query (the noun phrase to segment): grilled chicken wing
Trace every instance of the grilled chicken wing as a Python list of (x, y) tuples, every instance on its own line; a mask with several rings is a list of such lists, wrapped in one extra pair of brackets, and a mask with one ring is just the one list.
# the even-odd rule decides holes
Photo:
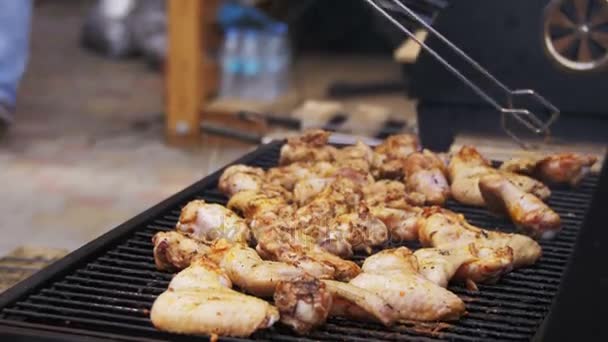
[(327, 145), (331, 133), (321, 130), (311, 130), (299, 136), (290, 138), (288, 139), (286, 144), (282, 146), (280, 153), (280, 158), (279, 163), (282, 165), (286, 165), (295, 162), (326, 161), (332, 161), (334, 158), (335, 148), (331, 146)]
[(271, 327), (279, 318), (279, 312), (275, 307), (260, 299), (239, 293), (231, 289), (231, 283), (226, 274), (213, 263), (202, 258), (178, 274), (169, 285), (169, 289), (160, 295), (155, 301), (150, 312), (151, 321), (157, 329), (168, 332), (184, 334), (214, 334), (225, 336), (247, 337), (258, 330)]
[(334, 181), (334, 178), (311, 177), (306, 179), (301, 180), (296, 183), (293, 190), (293, 195), (295, 203), (299, 206), (303, 206), (307, 204), (326, 188), (330, 184)]
[(395, 249), (389, 249), (382, 251), (367, 258), (362, 267), (363, 273), (351, 280), (350, 284), (370, 291), (380, 296), (396, 310), (398, 320), (436, 321), (441, 320), (456, 320), (465, 312), (464, 302), (454, 294), (430, 281), (419, 273), (417, 261), (410, 250), (404, 247)]
[(216, 263), (226, 274), (232, 282), (245, 292), (262, 297), (271, 297), (274, 293), (276, 286), (279, 281), (287, 281), (307, 275), (303, 270), (291, 265), (282, 262), (264, 261), (257, 253), (254, 249), (238, 244), (229, 243), (223, 240), (219, 240), (212, 248), (211, 252), (207, 254), (208, 258)]
[(218, 187), (221, 192), (230, 197), (241, 191), (247, 190), (251, 190), (255, 191), (259, 190), (264, 182), (265, 174), (264, 169), (238, 164), (228, 167), (222, 174), (218, 182)]
[(425, 149), (421, 152), (415, 152), (408, 155), (403, 162), (403, 167), (405, 188), (408, 193), (416, 193), (421, 194), (424, 198), (424, 204), (428, 205), (432, 204), (437, 205), (443, 205), (449, 196), (450, 192), (450, 187), (446, 178), (447, 171), (445, 165), (441, 159), (431, 151)]
[(466, 246), (473, 242), (478, 243), (485, 247), (494, 249), (508, 247), (512, 248), (513, 258), (513, 267), (517, 268), (534, 264), (541, 255), (541, 248), (539, 244), (529, 237), (519, 234), (512, 234), (495, 231), (487, 230), (473, 226), (466, 221), (463, 215), (444, 209), (436, 207), (432, 207), (425, 210), (418, 221), (418, 230), (420, 242), (425, 246), (437, 247), (441, 248), (445, 246), (453, 247), (458, 246)]
[(331, 316), (341, 316), (361, 320), (372, 320), (380, 322), (388, 327), (393, 324), (397, 318), (397, 313), (393, 307), (383, 298), (379, 295), (368, 290), (346, 283), (330, 280), (323, 280), (329, 290), (333, 295), (333, 304), (331, 310)]
[(355, 263), (338, 257), (317, 246), (317, 239), (308, 235), (301, 230), (292, 228), (293, 221), (290, 217), (286, 220), (278, 214), (273, 212), (267, 212), (253, 219), (251, 225), (258, 244), (256, 249), (264, 258), (283, 262), (294, 265), (304, 270), (309, 274), (319, 278), (325, 278), (349, 281), (361, 271)]
[(466, 245), (459, 245), (452, 247), (447, 245), (440, 248), (423, 248), (416, 251), (414, 253), (418, 263), (420, 273), (426, 278), (436, 284), (442, 287), (447, 287), (449, 280), (464, 281), (472, 281), (475, 283), (490, 282), (494, 282), (502, 275), (512, 270), (513, 266), (513, 253), (511, 248), (507, 246), (500, 248), (485, 247), (482, 243), (477, 242)]
[(265, 212), (275, 212), (279, 210), (283, 211), (283, 214), (292, 213), (293, 209), (289, 204), (289, 197), (285, 196), (282, 191), (268, 187), (259, 192), (253, 191), (242, 191), (231, 197), (227, 204), (228, 208), (237, 212), (244, 216), (246, 220), (250, 220), (257, 216), (262, 214)]
[(336, 255), (346, 257), (352, 256), (352, 251), (349, 251), (343, 255), (340, 250), (332, 250), (332, 241), (347, 241), (351, 248), (355, 251), (364, 251), (371, 254), (372, 247), (379, 246), (388, 241), (388, 230), (385, 224), (379, 219), (371, 214), (369, 209), (364, 205), (360, 205), (358, 212), (345, 214), (336, 217), (329, 229), (327, 236), (320, 241), (319, 245)]
[(281, 322), (289, 326), (298, 333), (303, 334), (325, 323), (332, 307), (333, 299), (332, 295), (327, 289), (325, 284), (317, 279), (308, 277), (307, 277), (286, 282), (284, 281), (279, 282), (274, 293), (274, 302), (279, 310), (281, 318)]
[(418, 216), (424, 209), (417, 207), (410, 207), (406, 209), (396, 209), (379, 206), (371, 208), (371, 213), (383, 222), (388, 229), (391, 240), (395, 242), (402, 241), (414, 241), (418, 238), (417, 225)]
[(203, 242), (211, 243), (221, 238), (234, 242), (246, 244), (250, 237), (250, 231), (245, 221), (233, 212), (222, 205), (206, 203), (202, 200), (195, 200), (190, 202), (182, 209), (176, 229), (190, 237)]
[(545, 238), (553, 238), (561, 228), (561, 220), (558, 214), (555, 212), (537, 197), (523, 191), (508, 180), (499, 175), (495, 174), (482, 177), (479, 182), (479, 187), (482, 195), (487, 206), (490, 210), (500, 214), (507, 214), (518, 227), (531, 236)]
[(297, 162), (269, 169), (266, 173), (265, 181), (269, 183), (279, 185), (291, 192), (298, 181), (311, 178), (332, 176), (336, 173), (337, 167), (326, 161), (322, 161), (320, 162)]
[(390, 136), (374, 149), (375, 154), (373, 162), (373, 172), (375, 177), (382, 178), (399, 179), (403, 177), (402, 161), (410, 154), (419, 150), (418, 140), (414, 135), (406, 134), (396, 135)]
[(372, 207), (379, 206), (385, 206), (390, 208), (407, 209), (412, 205), (420, 206), (423, 205), (426, 199), (422, 193), (415, 192), (411, 193), (406, 191), (406, 187), (404, 183), (394, 180), (381, 180), (365, 185), (362, 189), (366, 203)]
[(483, 158), (474, 147), (464, 146), (459, 152), (452, 156), (448, 168), (448, 172), (451, 183), (451, 195), (460, 203), (478, 206), (486, 205), (479, 189), (479, 179), (484, 176), (492, 174), (499, 174), (508, 179), (525, 192), (534, 194), (542, 199), (549, 197), (550, 191), (545, 185), (538, 181), (526, 176), (504, 171), (500, 171), (492, 168), (490, 162)]
[(198, 255), (207, 253), (211, 248), (196, 240), (190, 238), (176, 231), (169, 232), (159, 232), (153, 236), (152, 241), (154, 245), (153, 253), (156, 266), (158, 270), (171, 272), (181, 270), (189, 266), (194, 258)]
[(539, 179), (546, 182), (558, 184), (565, 183), (575, 186), (589, 173), (592, 166), (597, 162), (597, 158), (594, 156), (571, 153), (560, 153), (555, 155), (543, 156), (532, 156), (512, 159), (502, 164), (500, 168), (502, 170), (525, 174)]
[(295, 185), (293, 191), (294, 202), (299, 206), (303, 206), (309, 203), (319, 195), (330, 185), (342, 179), (349, 181), (349, 186), (353, 187), (353, 189), (362, 189), (373, 183), (373, 177), (368, 172), (348, 167), (340, 167), (335, 169), (333, 174), (326, 174), (325, 177), (312, 177), (300, 180)]
[(335, 164), (341, 167), (345, 167), (366, 173), (371, 171), (371, 169), (374, 157), (374, 151), (367, 145), (360, 141), (359, 141), (354, 145), (348, 146), (341, 149), (334, 150), (334, 156)]

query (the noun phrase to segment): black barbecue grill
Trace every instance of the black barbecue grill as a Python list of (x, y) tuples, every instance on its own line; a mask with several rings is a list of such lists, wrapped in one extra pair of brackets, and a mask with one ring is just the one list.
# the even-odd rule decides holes
[[(203, 199), (209, 202), (225, 204), (227, 199), (216, 189), (220, 170), (88, 244), (9, 290), (0, 296), (0, 341), (4, 336), (10, 340), (71, 340), (75, 341), (103, 339), (134, 341), (180, 340), (197, 340), (197, 337), (166, 334), (155, 330), (148, 317), (151, 305), (157, 296), (167, 288), (172, 275), (157, 271), (154, 265), (151, 238), (157, 231), (169, 231), (173, 229), (183, 206), (192, 199)], [(537, 265), (512, 272), (493, 285), (479, 285), (479, 292), (471, 291), (459, 285), (449, 287), (465, 301), (468, 314), (454, 323), (403, 324), (388, 328), (381, 325), (332, 317), (323, 327), (305, 336), (298, 336), (279, 324), (270, 329), (256, 333), (251, 339), (298, 341), (325, 340), (342, 340), (355, 341), (412, 339), (426, 341), (444, 340), (463, 341), (510, 340), (529, 340), (539, 335), (539, 328), (549, 313), (583, 224), (583, 220), (598, 183), (598, 176), (590, 176), (576, 189), (554, 189), (548, 204), (562, 216), (563, 230), (554, 240), (542, 241), (543, 255)], [(513, 232), (514, 226), (509, 222), (489, 215), (486, 210), (461, 205), (450, 201), (446, 207), (464, 214), (474, 225)], [(267, 168), (277, 165), (281, 142), (272, 142), (234, 162)], [(228, 341), (244, 339), (224, 338)]]

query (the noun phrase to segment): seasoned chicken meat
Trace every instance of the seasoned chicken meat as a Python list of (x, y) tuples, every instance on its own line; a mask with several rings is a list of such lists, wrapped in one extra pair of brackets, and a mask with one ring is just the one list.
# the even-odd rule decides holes
[(371, 207), (382, 206), (399, 209), (408, 209), (411, 205), (422, 206), (427, 198), (421, 193), (415, 192), (411, 193), (406, 191), (406, 187), (404, 183), (394, 180), (380, 180), (375, 182), (364, 185), (362, 189), (366, 203)]
[(529, 175), (545, 182), (557, 184), (565, 183), (575, 187), (589, 172), (591, 168), (597, 161), (596, 156), (585, 155), (574, 153), (559, 153), (554, 155), (544, 156), (532, 156), (512, 159), (502, 164), (499, 169)]
[(274, 296), (274, 302), (279, 310), (281, 318), (281, 322), (289, 326), (295, 331), (300, 334), (304, 334), (325, 323), (332, 307), (333, 299), (332, 295), (327, 289), (325, 284), (317, 279), (309, 277), (306, 277), (286, 282), (282, 281), (278, 283)]
[(307, 275), (303, 270), (291, 265), (285, 263), (272, 261), (266, 261), (261, 258), (254, 249), (238, 244), (232, 244), (220, 239), (212, 248), (211, 252), (207, 254), (208, 258), (216, 263), (225, 273), (232, 282), (245, 292), (261, 297), (271, 297), (274, 293), (276, 286), (280, 281), (287, 281)]
[(465, 306), (460, 298), (446, 289), (430, 281), (419, 273), (418, 264), (411, 251), (405, 247), (394, 249), (387, 249), (368, 257), (363, 264), (363, 272), (348, 283), (358, 287), (368, 290), (380, 296), (396, 311), (398, 320), (435, 321), (442, 320), (455, 320), (464, 314)]
[(513, 267), (513, 253), (511, 248), (507, 246), (500, 248), (487, 247), (478, 241), (467, 245), (457, 245), (453, 247), (448, 245), (438, 248), (422, 248), (415, 251), (414, 254), (418, 263), (420, 273), (426, 278), (436, 284), (442, 287), (446, 287), (451, 280), (479, 283), (490, 282), (495, 282), (502, 275), (511, 271)]
[(380, 145), (376, 146), (374, 150), (375, 154), (373, 162), (373, 172), (375, 177), (380, 178), (399, 179), (403, 177), (403, 160), (410, 154), (419, 150), (418, 138), (413, 135), (407, 134), (391, 135), (383, 141)]
[(218, 187), (223, 193), (229, 197), (241, 191), (248, 190), (259, 191), (265, 180), (265, 173), (263, 169), (239, 164), (228, 167), (222, 174), (218, 182)]
[(268, 328), (279, 320), (279, 312), (275, 307), (260, 299), (237, 292), (231, 289), (231, 282), (221, 269), (208, 260), (202, 259), (197, 261), (177, 275), (169, 285), (169, 289), (160, 295), (153, 304), (150, 313), (151, 321), (156, 328), (162, 331), (182, 334), (207, 335), (216, 334), (222, 336), (246, 337), (258, 330)]
[(333, 302), (331, 310), (331, 316), (341, 316), (366, 321), (376, 321), (388, 326), (392, 325), (398, 317), (394, 308), (381, 296), (371, 291), (347, 283), (330, 280), (322, 280), (333, 296)]
[(223, 206), (218, 204), (211, 204), (201, 200), (195, 200), (190, 202), (182, 209), (176, 229), (186, 235), (194, 239), (205, 242), (211, 243), (220, 239), (225, 239), (229, 241), (246, 244), (250, 237), (250, 233), (249, 228), (243, 219), (235, 213)]
[(390, 236), (390, 240), (394, 242), (407, 241), (415, 241), (418, 237), (417, 224), (418, 216), (422, 213), (423, 209), (418, 207), (413, 207), (398, 209), (379, 206), (371, 208), (371, 213), (384, 223), (388, 230)]
[(405, 188), (408, 193), (416, 193), (421, 195), (424, 199), (424, 205), (443, 205), (448, 198), (450, 193), (450, 187), (446, 178), (447, 172), (445, 165), (441, 159), (431, 151), (425, 149), (421, 152), (415, 152), (408, 155), (403, 162), (403, 168)]
[(460, 203), (477, 206), (482, 206), (486, 205), (479, 189), (479, 179), (484, 176), (492, 174), (499, 174), (508, 179), (524, 192), (531, 193), (542, 199), (549, 197), (550, 191), (545, 185), (538, 181), (527, 176), (517, 174), (492, 168), (490, 162), (483, 158), (474, 147), (465, 146), (458, 152), (452, 156), (448, 168), (448, 172), (451, 183), (451, 196)]
[(517, 234), (513, 234), (483, 229), (472, 225), (466, 221), (463, 215), (444, 209), (436, 207), (426, 208), (422, 216), (418, 221), (418, 230), (420, 242), (425, 246), (437, 247), (441, 248), (445, 246), (453, 247), (458, 246), (467, 246), (471, 243), (481, 243), (482, 246), (493, 249), (508, 247), (512, 248), (513, 258), (513, 267), (517, 268), (534, 264), (541, 255), (541, 248), (539, 244), (528, 236)]
[(296, 162), (327, 161), (332, 161), (334, 158), (335, 148), (327, 144), (331, 133), (321, 130), (312, 130), (306, 132), (302, 135), (288, 139), (286, 144), (282, 146), (280, 153), (280, 158), (279, 162), (282, 166)]
[(523, 191), (505, 178), (497, 174), (482, 177), (479, 182), (479, 187), (487, 207), (496, 213), (508, 215), (515, 224), (526, 233), (534, 237), (549, 238), (553, 238), (561, 228), (561, 220), (558, 214), (537, 197), (529, 193)]
[(178, 271), (188, 267), (196, 256), (207, 253), (211, 248), (199, 241), (190, 238), (176, 231), (169, 232), (159, 232), (153, 236), (152, 241), (154, 248), (153, 252), (156, 268), (162, 271), (170, 271), (168, 272)]

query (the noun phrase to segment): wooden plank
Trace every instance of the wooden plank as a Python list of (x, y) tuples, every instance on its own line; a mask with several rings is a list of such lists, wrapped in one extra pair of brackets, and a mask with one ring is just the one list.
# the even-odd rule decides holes
[(199, 125), (200, 117), (199, 112), (201, 99), (204, 95), (201, 73), (203, 66), (202, 52), (204, 44), (203, 39), (203, 18), (202, 13), (204, 1), (200, 0), (169, 0), (168, 5), (168, 54), (165, 77), (166, 89), (166, 134), (169, 143), (173, 145), (193, 144), (199, 142), (200, 132)]

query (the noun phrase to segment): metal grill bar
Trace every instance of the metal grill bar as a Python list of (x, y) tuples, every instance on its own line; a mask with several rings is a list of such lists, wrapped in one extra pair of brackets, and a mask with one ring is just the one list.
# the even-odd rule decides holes
[[(64, 333), (72, 331), (80, 336), (88, 330), (92, 336), (111, 336), (115, 339), (191, 340), (196, 338), (162, 333), (154, 329), (148, 319), (148, 311), (157, 295), (165, 290), (172, 276), (155, 270), (151, 239), (156, 232), (173, 230), (182, 206), (190, 200), (197, 198), (224, 204), (227, 199), (216, 188), (218, 172), (170, 201), (137, 223), (125, 228), (126, 232), (116, 236), (81, 260), (44, 281), (36, 288), (10, 302), (0, 296), (0, 307), (5, 306), (0, 312), (0, 333), (4, 326), (16, 327), (29, 324), (42, 324), (46, 330)], [(548, 312), (557, 291), (597, 183), (597, 178), (589, 177), (577, 190), (555, 189), (549, 203), (561, 216), (564, 228), (555, 240), (541, 242), (544, 255), (536, 265), (510, 273), (493, 285), (479, 285), (479, 292), (469, 290), (458, 284), (449, 288), (465, 301), (468, 315), (438, 331), (433, 331), (438, 325), (408, 323), (389, 328), (367, 322), (357, 322), (340, 318), (330, 319), (326, 326), (306, 336), (297, 336), (281, 326), (257, 333), (251, 338), (293, 341), (326, 340), (341, 340), (358, 341), (408, 339), (424, 341), (448, 340), (461, 341), (512, 340), (527, 340), (531, 338)], [(451, 201), (447, 205), (450, 209), (463, 213), (474, 225), (514, 232), (514, 226), (506, 220), (489, 215), (485, 209), (468, 207)], [(272, 144), (243, 159), (249, 164), (266, 168), (276, 165), (280, 144)], [(418, 243), (406, 243), (407, 247), (418, 248)], [(365, 257), (359, 254), (354, 260), (362, 261)], [(238, 341), (244, 339), (224, 339)]]

